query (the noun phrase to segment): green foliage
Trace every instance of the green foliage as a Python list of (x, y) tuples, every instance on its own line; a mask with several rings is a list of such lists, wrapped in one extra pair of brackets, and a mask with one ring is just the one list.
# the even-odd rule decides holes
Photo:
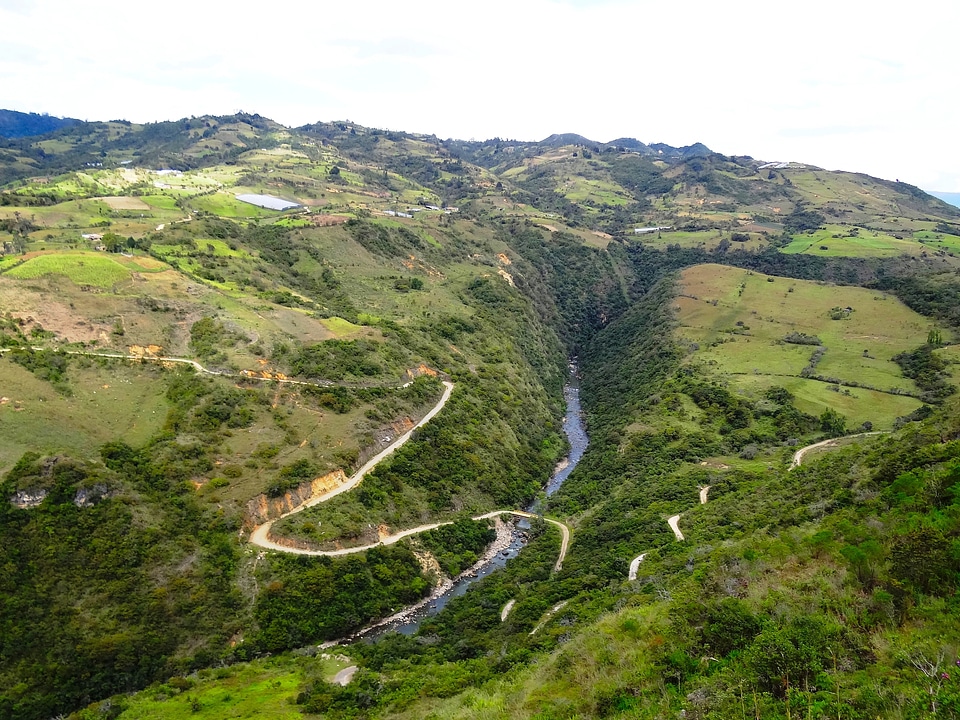
[(846, 434), (846, 419), (838, 412), (832, 408), (826, 408), (819, 418), (820, 428), (824, 434), (830, 437), (838, 437)]
[(417, 536), (417, 542), (432, 553), (445, 573), (450, 576), (455, 576), (476, 562), (486, 546), (496, 538), (496, 532), (485, 523), (464, 519), (460, 519), (450, 525), (440, 527)]
[(301, 348), (288, 360), (292, 371), (296, 376), (332, 380), (342, 380), (348, 377), (367, 377), (379, 375), (385, 370), (381, 361), (383, 345), (370, 340), (327, 340), (321, 343)]
[[(39, 507), (31, 509), (0, 508), (0, 560), (3, 564), (0, 647), (2, 686), (0, 693), (0, 718), (45, 718), (114, 693), (135, 689), (182, 668), (202, 666), (213, 660), (222, 634), (241, 609), (238, 591), (231, 585), (238, 555), (230, 539), (236, 529), (216, 516), (206, 516), (188, 495), (177, 490), (156, 500), (143, 499), (136, 518), (124, 486), (127, 468), (138, 474), (150, 468), (135, 450), (114, 446), (103, 450), (114, 470), (61, 458), (44, 459), (26, 455), (0, 486), (0, 494), (6, 501), (15, 486), (28, 489), (46, 485), (50, 491)], [(182, 572), (170, 575), (162, 569), (171, 564), (182, 564)]]
[(201, 358), (221, 362), (227, 358), (223, 350), (234, 345), (241, 338), (238, 334), (227, 329), (223, 323), (210, 317), (204, 317), (194, 323), (190, 329), (190, 348)]
[(411, 550), (403, 545), (372, 549), (365, 554), (338, 559), (297, 556), (280, 556), (271, 561), (273, 581), (268, 579), (254, 609), (254, 615), (260, 630), (243, 652), (274, 651), (300, 646), (312, 641), (326, 640), (343, 636), (361, 627), (372, 619), (389, 615), (391, 610), (416, 601), (428, 593), (431, 584), (422, 576), (420, 565)]
[(419, 253), (427, 249), (426, 245), (416, 233), (405, 227), (390, 227), (366, 220), (358, 219), (350, 219), (345, 226), (352, 237), (361, 245), (371, 253), (387, 257), (406, 257), (412, 252)]
[(69, 395), (71, 391), (67, 381), (67, 371), (69, 364), (69, 357), (63, 353), (45, 350), (35, 350), (28, 348), (19, 348), (10, 354), (11, 360), (31, 372), (39, 378), (51, 383), (60, 393)]
[(935, 344), (929, 343), (909, 352), (902, 352), (892, 358), (901, 368), (905, 376), (914, 380), (919, 388), (923, 391), (921, 397), (926, 402), (941, 402), (946, 397), (956, 392), (956, 387), (952, 384), (945, 361), (933, 352)]
[(286, 491), (296, 488), (302, 483), (310, 480), (319, 475), (320, 469), (315, 463), (304, 458), (282, 468), (277, 477), (268, 487), (266, 492), (269, 497), (277, 497), (283, 495)]
[(798, 332), (793, 332), (787, 334), (784, 338), (784, 342), (793, 344), (804, 345), (822, 345), (822, 341), (817, 337)]
[(826, 219), (822, 213), (806, 208), (802, 203), (798, 203), (794, 210), (784, 218), (784, 224), (788, 231), (796, 233), (819, 229), (824, 223)]

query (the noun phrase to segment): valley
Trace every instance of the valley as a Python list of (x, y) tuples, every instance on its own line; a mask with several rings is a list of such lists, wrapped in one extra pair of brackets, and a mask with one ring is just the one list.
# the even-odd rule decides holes
[[(330, 718), (819, 717), (923, 717), (934, 696), (941, 716), (960, 713), (960, 695), (947, 667), (960, 657), (956, 617), (960, 411), (956, 395), (960, 211), (908, 184), (802, 165), (720, 155), (697, 143), (683, 148), (557, 135), (540, 142), (460, 141), (336, 122), (288, 128), (255, 114), (160, 123), (70, 123), (45, 135), (0, 139), (0, 585), (0, 718), (326, 717)], [(409, 607), (422, 609), (401, 633), (383, 630), (389, 618), (409, 619)], [(448, 591), (466, 572), (469, 591)]]

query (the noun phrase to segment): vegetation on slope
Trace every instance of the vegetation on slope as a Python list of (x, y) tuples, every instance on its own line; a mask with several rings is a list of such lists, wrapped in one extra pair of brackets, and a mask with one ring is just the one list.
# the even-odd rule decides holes
[[(557, 423), (565, 352), (579, 356), (591, 443), (587, 456), (545, 509), (569, 517), (576, 535), (562, 570), (554, 574), (556, 531), (535, 521), (524, 553), (423, 624), (419, 634), (350, 649), (363, 668), (347, 688), (331, 687), (308, 659), (289, 659), (290, 674), (254, 691), (300, 702), (287, 708), (334, 717), (515, 716), (781, 716), (844, 711), (865, 717), (957, 712), (947, 665), (954, 657), (956, 410), (949, 395), (950, 349), (925, 321), (892, 342), (858, 348), (883, 359), (883, 384), (904, 372), (902, 388), (942, 407), (902, 414), (898, 436), (787, 471), (793, 448), (881, 416), (841, 416), (841, 395), (809, 398), (787, 382), (733, 383), (696, 361), (698, 353), (729, 372), (745, 334), (786, 321), (768, 293), (808, 296), (795, 278), (878, 287), (952, 327), (957, 212), (904, 184), (806, 167), (761, 168), (758, 161), (625, 142), (600, 148), (560, 135), (542, 144), (454, 142), (333, 122), (290, 131), (255, 115), (145, 125), (83, 124), (37, 139), (10, 141), (0, 150), (1, 212), (0, 302), (10, 310), (0, 329), (10, 393), (0, 405), (0, 423), (17, 450), (0, 451), (6, 497), (0, 529), (7, 568), (0, 668), (3, 717), (45, 717), (174, 676), (128, 704), (132, 718), (154, 697), (158, 714), (215, 712), (211, 685), (198, 697), (187, 672), (345, 634), (427, 592), (430, 582), (408, 543), (345, 559), (262, 557), (237, 542), (248, 500), (286, 501), (326, 470), (354, 468), (428, 405), (439, 383), (415, 375), (441, 370), (458, 384), (448, 407), (354, 491), (289, 519), (283, 530), (314, 543), (359, 542), (365, 534), (530, 500), (563, 451)], [(793, 373), (865, 383), (830, 331), (866, 316), (856, 291), (844, 290), (819, 321), (783, 330), (786, 351), (804, 355)], [(702, 323), (676, 334), (676, 271), (707, 261), (729, 265), (716, 274), (751, 278), (740, 296), (764, 306), (756, 327), (719, 296)], [(64, 346), (84, 351), (188, 356), (234, 374), (220, 379), (50, 352)], [(463, 523), (423, 539), (450, 573), (476, 555), (489, 535)], [(285, 213), (246, 206), (233, 196), (246, 191), (280, 195), (303, 205)], [(117, 715), (128, 703), (119, 697), (85, 713)], [(687, 539), (679, 543), (665, 521), (677, 515)], [(629, 564), (642, 553), (639, 581), (626, 581)], [(270, 384), (291, 375), (318, 385)], [(670, 228), (636, 236), (634, 226)]]

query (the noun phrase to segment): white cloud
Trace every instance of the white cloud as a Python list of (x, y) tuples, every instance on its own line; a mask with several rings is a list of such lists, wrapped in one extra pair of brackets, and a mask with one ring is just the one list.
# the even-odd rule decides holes
[(143, 121), (246, 109), (291, 124), (347, 118), (374, 126), (434, 133), (442, 137), (502, 137), (538, 139), (554, 132), (577, 132), (600, 141), (626, 136), (681, 145), (701, 141), (721, 152), (796, 160), (901, 179), (933, 189), (960, 190), (960, 148), (950, 115), (959, 82), (950, 52), (960, 4), (919, 0), (888, 14), (876, 3), (811, 1), (791, 8), (748, 0), (726, 2), (592, 2), (588, 0), (495, 0), (474, 4), (428, 1), (409, 6), (377, 1), (332, 4), (296, 1), (270, 6), (171, 0), (159, 6), (104, 0), (81, 4), (50, 0), (27, 3), (0, 1), (0, 26), (13, 29), (14, 42), (0, 46), (0, 84), (4, 106), (94, 119), (123, 117)]

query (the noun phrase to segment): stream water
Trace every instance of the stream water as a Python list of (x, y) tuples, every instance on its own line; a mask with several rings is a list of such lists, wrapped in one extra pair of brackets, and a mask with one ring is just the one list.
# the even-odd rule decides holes
[[(415, 634), (423, 620), (440, 612), (451, 599), (463, 595), (474, 582), (505, 566), (509, 560), (517, 555), (526, 543), (530, 522), (524, 518), (512, 521), (514, 529), (510, 544), (478, 569), (476, 574), (461, 578), (444, 594), (432, 600), (423, 608), (405, 619), (378, 627), (362, 635), (366, 641), (375, 639), (389, 632), (397, 632), (407, 635)], [(571, 379), (564, 388), (566, 408), (563, 420), (563, 428), (570, 445), (569, 456), (558, 465), (548, 482), (545, 490), (547, 497), (556, 492), (581, 460), (589, 441), (583, 424), (575, 364), (571, 363)], [(535, 500), (527, 510), (531, 512), (539, 512), (539, 503)]]

